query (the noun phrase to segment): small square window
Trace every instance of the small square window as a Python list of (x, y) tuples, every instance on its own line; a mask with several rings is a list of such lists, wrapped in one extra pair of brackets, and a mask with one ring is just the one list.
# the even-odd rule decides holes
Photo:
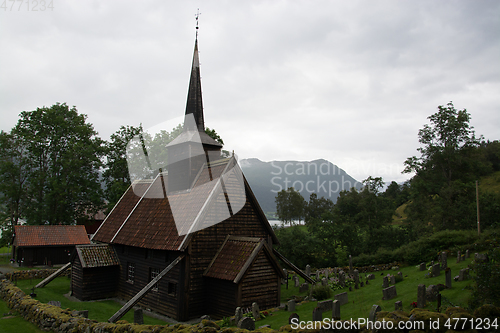
[(127, 265), (127, 282), (134, 284), (135, 274), (135, 264), (130, 262)]
[(177, 283), (171, 282), (169, 282), (168, 285), (168, 295), (176, 297), (177, 291)]
[[(160, 274), (160, 269), (158, 268), (150, 268), (150, 281), (151, 281), (155, 278)], [(152, 291), (158, 291), (158, 283), (157, 283), (152, 287)]]

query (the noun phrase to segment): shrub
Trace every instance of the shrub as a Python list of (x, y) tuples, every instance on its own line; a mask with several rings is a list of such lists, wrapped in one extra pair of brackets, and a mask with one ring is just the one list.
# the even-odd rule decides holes
[(314, 298), (318, 300), (318, 301), (327, 299), (331, 297), (331, 290), (329, 286), (325, 286), (322, 285), (318, 286), (314, 286), (313, 289), (312, 294)]

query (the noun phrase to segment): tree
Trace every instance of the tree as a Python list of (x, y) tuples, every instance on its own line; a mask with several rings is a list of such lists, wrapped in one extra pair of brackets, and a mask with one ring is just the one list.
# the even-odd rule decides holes
[(304, 216), (305, 201), (301, 194), (292, 187), (285, 190), (281, 190), (277, 195), (275, 199), (276, 205), (276, 214), (279, 220), (284, 224), (292, 224), (293, 220), (298, 220), (299, 222)]
[(469, 208), (467, 203), (474, 200), (474, 195), (472, 183), (482, 174), (486, 174), (491, 167), (479, 153), (480, 139), (476, 138), (473, 127), (469, 125), (470, 115), (465, 109), (457, 111), (451, 102), (444, 106), (439, 106), (436, 113), (428, 117), (431, 123), (425, 125), (418, 133), (419, 141), (422, 145), (418, 150), (421, 154), (420, 158), (415, 156), (406, 159), (404, 173), (416, 172), (411, 181), (411, 203), (409, 207), (409, 216), (412, 221), (418, 223), (429, 223), (437, 229), (454, 229), (471, 227), (474, 213)]
[[(104, 154), (103, 143), (93, 128), (92, 124), (86, 123), (86, 115), (79, 114), (74, 106), (71, 110), (66, 104), (57, 103), (49, 108), (45, 107), (32, 111), (23, 111), (17, 124), (12, 130), (13, 146), (18, 151), (14, 164), (20, 170), (30, 170), (25, 179), (17, 177), (16, 185), (22, 187), (26, 202), (22, 214), (30, 224), (73, 224), (80, 218), (86, 219), (101, 207), (103, 194), (99, 181), (99, 171), (102, 164), (101, 158)], [(14, 196), (7, 194), (13, 201)]]

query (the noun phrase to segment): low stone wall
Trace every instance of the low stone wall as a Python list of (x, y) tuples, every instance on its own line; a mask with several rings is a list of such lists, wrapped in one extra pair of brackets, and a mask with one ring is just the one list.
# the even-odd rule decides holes
[[(12, 281), (19, 280), (25, 280), (33, 278), (34, 279), (43, 279), (49, 276), (58, 270), (57, 268), (52, 268), (48, 269), (42, 269), (22, 270), (16, 271), (9, 273), (4, 273), (4, 277)], [(71, 276), (71, 267), (64, 272), (59, 276)]]

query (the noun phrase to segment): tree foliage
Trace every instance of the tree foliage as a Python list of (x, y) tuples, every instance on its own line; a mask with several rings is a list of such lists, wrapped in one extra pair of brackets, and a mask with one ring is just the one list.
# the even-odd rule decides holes
[(99, 170), (102, 164), (101, 159), (104, 155), (103, 142), (97, 135), (92, 125), (86, 122), (86, 115), (79, 114), (75, 107), (70, 109), (67, 105), (58, 103), (50, 107), (37, 108), (37, 110), (21, 112), (19, 121), (9, 134), (2, 134), (2, 169), (10, 168), (11, 172), (3, 175), (1, 184), (4, 200), (9, 202), (11, 221), (15, 223), (21, 215), (31, 224), (72, 224), (78, 219), (87, 217), (98, 210), (102, 204), (102, 191), (99, 181)]
[(302, 220), (304, 216), (305, 205), (305, 201), (301, 194), (292, 187), (281, 190), (277, 195), (275, 199), (276, 205), (276, 214), (279, 220), (284, 224), (292, 224), (294, 220)]

